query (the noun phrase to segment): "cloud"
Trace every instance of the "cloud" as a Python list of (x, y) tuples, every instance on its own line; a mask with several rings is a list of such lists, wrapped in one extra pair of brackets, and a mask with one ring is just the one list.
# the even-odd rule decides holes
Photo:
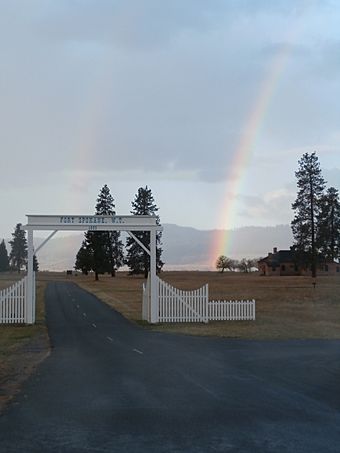
[[(0, 74), (0, 119), (3, 131), (0, 144), (9, 171), (4, 176), (3, 184), (10, 182), (12, 173), (16, 171), (21, 175), (31, 165), (46, 176), (56, 172), (94, 171), (103, 173), (110, 171), (156, 173), (175, 180), (181, 175), (211, 183), (225, 180), (232, 172), (231, 166), (250, 116), (259, 99), (261, 86), (274, 57), (286, 43), (284, 39), (292, 21), (303, 18), (311, 20), (315, 11), (326, 17), (327, 8), (316, 2), (306, 9), (299, 7), (305, 2), (229, 1), (208, 2), (200, 0), (161, 2), (157, 0), (133, 1), (42, 1), (36, 0), (31, 2), (5, 2), (0, 21), (0, 48), (3, 58), (3, 69)], [(339, 87), (319, 84), (308, 76), (314, 47), (309, 41), (307, 36), (291, 45), (292, 62), (281, 77), (261, 123), (254, 146), (261, 150), (260, 155), (271, 155), (274, 169), (278, 150), (301, 147), (308, 143), (325, 143), (338, 125), (338, 106), (330, 100), (337, 98)], [(337, 46), (324, 57), (323, 66), (333, 63)], [(37, 177), (32, 172), (19, 178), (17, 182), (33, 180)], [(260, 170), (268, 167), (260, 158), (256, 164)]]
[(238, 196), (238, 200), (244, 206), (240, 210), (240, 215), (246, 218), (251, 223), (253, 219), (257, 220), (261, 219), (261, 223), (265, 225), (284, 223), (287, 223), (287, 220), (293, 218), (293, 212), (291, 209), (291, 205), (295, 198), (295, 194), (286, 188), (281, 188), (279, 189), (270, 191), (261, 196), (246, 196), (242, 195)]

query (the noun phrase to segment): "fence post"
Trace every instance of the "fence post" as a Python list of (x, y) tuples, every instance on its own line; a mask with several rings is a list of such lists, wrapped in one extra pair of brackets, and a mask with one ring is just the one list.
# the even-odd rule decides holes
[(158, 289), (159, 285), (158, 282), (158, 278), (156, 274), (156, 230), (150, 230), (150, 281), (151, 303), (151, 323), (159, 323), (159, 304)]
[(33, 324), (33, 311), (35, 311), (35, 305), (33, 285), (34, 283), (33, 278), (34, 280), (33, 271), (33, 230), (28, 229), (27, 242), (28, 251), (27, 268), (27, 283), (26, 287), (25, 308), (25, 324)]

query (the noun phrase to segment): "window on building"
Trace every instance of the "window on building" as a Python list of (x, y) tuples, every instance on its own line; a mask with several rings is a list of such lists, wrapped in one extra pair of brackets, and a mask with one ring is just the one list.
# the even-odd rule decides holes
[(275, 272), (276, 270), (276, 268), (274, 267), (272, 267), (272, 271)]
[(329, 266), (326, 264), (324, 267), (325, 272), (328, 272), (329, 270)]
[(340, 267), (336, 267), (336, 272), (340, 272)]
[(284, 271), (286, 270), (286, 266), (285, 265), (281, 265), (281, 270)]

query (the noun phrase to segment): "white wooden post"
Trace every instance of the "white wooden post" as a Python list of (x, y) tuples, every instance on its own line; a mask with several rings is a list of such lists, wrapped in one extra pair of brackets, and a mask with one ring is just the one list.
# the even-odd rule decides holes
[(155, 229), (150, 230), (150, 281), (151, 303), (151, 323), (159, 323), (159, 304), (158, 289), (158, 285), (156, 271), (156, 235), (157, 233)]
[(28, 250), (27, 273), (26, 299), (25, 310), (25, 324), (33, 324), (35, 320), (35, 305), (33, 283), (33, 256), (34, 252), (33, 247), (33, 230), (28, 228), (28, 235), (27, 242)]

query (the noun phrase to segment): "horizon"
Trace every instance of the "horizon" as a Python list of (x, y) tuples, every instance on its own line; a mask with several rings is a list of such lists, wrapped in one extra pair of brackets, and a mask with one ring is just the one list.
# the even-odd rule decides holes
[[(182, 269), (187, 270), (215, 270), (215, 264), (219, 255), (211, 256), (211, 244), (216, 230), (200, 230), (195, 228), (173, 224), (163, 224), (164, 228), (162, 239), (163, 258), (166, 270)], [(282, 249), (288, 249), (292, 243), (291, 229), (289, 225), (278, 225), (273, 227), (269, 226), (241, 227), (230, 231), (231, 239), (231, 247), (228, 257), (239, 260), (243, 258), (259, 258), (264, 256), (275, 247)], [(68, 269), (73, 269), (76, 255), (84, 238), (84, 233), (80, 231), (59, 231), (38, 253), (39, 269), (44, 270), (55, 270), (60, 271)], [(47, 237), (50, 232), (36, 231), (34, 237), (34, 241), (36, 248)], [(5, 238), (8, 252), (10, 249), (8, 242), (9, 238)], [(125, 244), (126, 235), (124, 232), (121, 237)]]

